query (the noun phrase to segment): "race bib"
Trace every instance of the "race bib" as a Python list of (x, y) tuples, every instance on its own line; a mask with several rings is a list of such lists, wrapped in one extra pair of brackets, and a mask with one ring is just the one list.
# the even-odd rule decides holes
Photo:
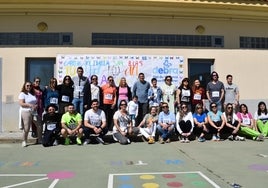
[(199, 94), (194, 94), (194, 98), (193, 96), (194, 100), (201, 100), (201, 95)]
[(213, 91), (212, 93), (212, 97), (220, 97), (220, 92), (218, 91)]
[(50, 104), (58, 104), (58, 98), (53, 98), (55, 97), (51, 98), (50, 99)]
[(69, 96), (67, 96), (63, 95), (62, 97), (62, 101), (65, 102), (71, 102), (69, 100)]
[(55, 129), (56, 127), (56, 123), (51, 123), (47, 124), (47, 130), (51, 130), (50, 131)]
[(72, 130), (76, 128), (78, 126), (76, 124), (72, 123), (68, 125), (68, 128)]
[(188, 90), (182, 90), (182, 95), (185, 96), (190, 96), (190, 91)]
[(111, 94), (105, 94), (105, 99), (108, 100), (112, 100), (113, 99), (113, 95)]
[(243, 119), (242, 123), (248, 125), (250, 125), (251, 124), (250, 119), (251, 118), (243, 118)]

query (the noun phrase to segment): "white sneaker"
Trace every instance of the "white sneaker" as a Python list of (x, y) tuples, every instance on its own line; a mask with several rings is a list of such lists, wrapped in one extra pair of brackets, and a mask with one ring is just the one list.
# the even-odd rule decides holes
[(85, 139), (84, 143), (82, 144), (84, 145), (88, 145), (90, 143), (90, 139)]
[(190, 140), (186, 137), (185, 139), (185, 143), (190, 143)]
[(235, 138), (236, 141), (245, 141), (245, 137), (237, 136)]
[(27, 145), (26, 141), (23, 141), (22, 143), (22, 147), (26, 147)]
[(58, 140), (56, 140), (53, 142), (53, 146), (57, 146), (58, 144)]

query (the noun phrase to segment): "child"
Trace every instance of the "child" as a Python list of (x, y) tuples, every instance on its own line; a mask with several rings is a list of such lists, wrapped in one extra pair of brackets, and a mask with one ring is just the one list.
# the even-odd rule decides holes
[(138, 114), (138, 107), (139, 109), (138, 102), (138, 96), (133, 96), (131, 101), (129, 103), (128, 101), (127, 110), (128, 112), (131, 120), (132, 122), (133, 127), (135, 127), (135, 120)]

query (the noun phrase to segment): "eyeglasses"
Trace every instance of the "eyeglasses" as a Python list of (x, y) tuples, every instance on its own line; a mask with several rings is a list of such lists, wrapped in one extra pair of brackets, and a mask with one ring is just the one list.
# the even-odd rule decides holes
[(162, 108), (168, 108), (168, 106), (162, 106)]
[(111, 79), (110, 78), (109, 82), (113, 82), (115, 80)]
[(211, 107), (211, 108), (215, 108), (218, 107), (214, 105), (212, 106)]
[(126, 106), (128, 104), (123, 103), (121, 104), (119, 105), (121, 106)]
[(97, 80), (97, 78), (93, 78), (90, 80)]
[(232, 109), (234, 108), (230, 106), (228, 107), (226, 108), (228, 109)]
[(34, 82), (39, 83), (40, 83), (40, 80), (37, 80)]
[(203, 109), (201, 107), (197, 107), (197, 109)]

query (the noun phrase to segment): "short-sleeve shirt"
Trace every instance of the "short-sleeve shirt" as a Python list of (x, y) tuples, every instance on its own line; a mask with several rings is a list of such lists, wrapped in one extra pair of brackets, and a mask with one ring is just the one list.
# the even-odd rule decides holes
[(251, 113), (249, 112), (246, 114), (244, 114), (239, 112), (238, 111), (237, 116), (241, 121), (242, 124), (247, 125), (251, 125), (251, 121), (253, 118)]
[[(25, 102), (26, 103), (34, 105), (37, 104), (37, 98), (33, 95), (30, 93), (26, 94), (23, 92), (22, 91), (19, 95), (19, 100), (24, 100)], [(28, 111), (32, 109), (29, 107), (20, 107), (22, 111), (23, 110), (27, 110)]]
[(113, 104), (115, 99), (116, 93), (116, 87), (111, 86), (108, 84), (106, 84), (102, 86), (103, 96), (103, 104)]
[(89, 109), (91, 110), (88, 110), (85, 112), (84, 119), (85, 120), (92, 125), (97, 127), (101, 126), (102, 122), (106, 121), (106, 117), (104, 111), (100, 109), (97, 110), (97, 112), (94, 112), (93, 109)]
[(146, 126), (152, 122), (150, 121), (154, 121), (157, 122), (158, 120), (158, 115), (154, 115), (154, 116), (150, 114), (146, 114), (144, 117), (145, 123), (144, 127), (148, 127)]
[(224, 102), (225, 104), (230, 103), (235, 103), (236, 98), (235, 97), (236, 95), (239, 91), (238, 87), (235, 84), (229, 85), (230, 84), (226, 84), (224, 85), (225, 89), (225, 102)]
[[(127, 131), (127, 128), (131, 121), (130, 117), (128, 116), (130, 115), (123, 115), (120, 111), (119, 109), (118, 111), (116, 111), (113, 117), (113, 119), (117, 119), (118, 120), (118, 124), (122, 132), (123, 130), (124, 132)], [(116, 126), (114, 126), (113, 131), (115, 132), (119, 131), (116, 128)]]
[(198, 122), (200, 123), (205, 122), (205, 118), (207, 117), (206, 113), (199, 114), (195, 113), (193, 115), (193, 119), (194, 117), (197, 121)]
[(209, 82), (207, 85), (207, 88), (206, 89), (209, 93), (210, 98), (212, 101), (213, 102), (218, 102), (220, 99), (222, 92), (223, 89), (224, 91), (224, 85), (221, 81), (217, 81), (215, 84), (213, 82)]
[(259, 116), (257, 110), (254, 115), (254, 118), (255, 120), (268, 121), (268, 112), (267, 114), (263, 113), (262, 112)]
[(207, 115), (208, 116), (209, 116), (212, 121), (215, 122), (222, 121), (221, 116), (222, 116), (222, 112), (221, 111), (217, 111), (216, 115), (214, 112), (210, 111), (209, 111)]
[(82, 117), (80, 113), (71, 114), (68, 112), (67, 112), (64, 114), (63, 115), (61, 119), (61, 123), (65, 123), (67, 127), (71, 129), (75, 129), (78, 125), (78, 122), (82, 121)]
[[(233, 113), (232, 116), (232, 120), (231, 124), (234, 124), (234, 122), (239, 120), (239, 119), (235, 113)], [(226, 121), (229, 122), (229, 120), (228, 120), (225, 112), (224, 111), (223, 115)]]

